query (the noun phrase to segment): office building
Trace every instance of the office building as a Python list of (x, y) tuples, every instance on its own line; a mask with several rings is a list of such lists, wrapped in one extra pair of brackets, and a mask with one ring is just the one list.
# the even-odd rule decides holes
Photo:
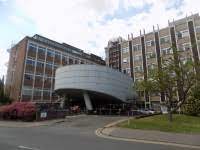
[[(159, 67), (162, 65), (161, 61), (161, 57), (166, 59), (172, 56), (173, 52), (172, 47), (176, 48), (180, 52), (181, 58), (180, 58), (184, 63), (188, 60), (193, 60), (195, 64), (195, 69), (198, 74), (200, 74), (200, 66), (199, 62), (200, 56), (200, 18), (199, 14), (194, 14), (175, 21), (168, 22), (168, 26), (160, 29), (159, 26), (153, 27), (153, 31), (149, 33), (145, 33), (145, 30), (140, 32), (140, 36), (134, 37), (132, 33), (127, 40), (122, 40), (118, 43), (119, 47), (114, 50), (109, 47), (109, 41), (106, 50), (106, 56), (108, 60), (112, 60), (114, 59), (119, 60), (120, 67), (117, 68), (118, 70), (127, 74), (132, 77), (134, 81), (147, 79), (149, 70), (155, 67)], [(164, 93), (155, 93), (150, 95), (143, 92), (139, 92), (140, 98), (138, 102), (143, 104), (147, 108), (151, 107), (154, 108), (159, 106), (161, 102), (165, 99)], [(110, 51), (119, 51), (118, 58), (117, 58), (112, 55), (108, 55)], [(107, 66), (112, 66), (112, 62), (106, 61)]]
[(13, 100), (28, 101), (32, 101), (40, 103), (44, 103), (55, 102), (59, 101), (59, 98), (54, 91), (55, 71), (58, 67), (63, 66), (74, 64), (90, 64), (105, 65), (105, 61), (101, 58), (93, 54), (88, 54), (77, 48), (68, 44), (64, 43), (59, 43), (55, 41), (49, 39), (36, 34), (32, 37), (26, 37), (16, 44), (10, 49), (10, 55), (7, 73), (6, 84), (6, 91)]

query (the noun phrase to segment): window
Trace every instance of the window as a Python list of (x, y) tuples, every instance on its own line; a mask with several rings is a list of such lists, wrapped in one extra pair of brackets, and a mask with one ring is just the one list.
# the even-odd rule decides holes
[(141, 49), (141, 45), (137, 44), (138, 45), (134, 45), (133, 48), (134, 51), (140, 51)]
[(183, 50), (186, 51), (190, 50), (191, 48), (190, 43), (186, 43), (184, 44), (183, 45)]
[(174, 51), (170, 48), (163, 48), (165, 49), (161, 49), (161, 51), (163, 55), (172, 54), (173, 52)]
[(28, 47), (29, 51), (36, 52), (37, 49), (37, 45), (32, 43), (29, 43), (29, 49)]
[(26, 79), (24, 80), (33, 80), (33, 75), (29, 74), (25, 74), (24, 78)]
[(43, 96), (50, 96), (50, 91), (43, 91)]
[(122, 50), (123, 53), (125, 53), (129, 52), (129, 48), (127, 47), (123, 47)]
[(35, 65), (35, 61), (30, 59), (27, 59), (26, 62), (27, 66), (28, 65), (34, 66)]
[(123, 58), (123, 63), (127, 63), (128, 62), (128, 58)]
[(143, 67), (141, 66), (137, 66), (134, 68), (135, 72), (143, 72)]
[(46, 68), (51, 69), (52, 69), (52, 66), (54, 65), (50, 64), (46, 64)]
[(200, 26), (197, 26), (196, 29), (196, 33), (200, 33)]
[(185, 30), (177, 32), (177, 38), (180, 39), (185, 38), (183, 37), (188, 37), (189, 35), (189, 31), (188, 30)]
[(161, 37), (160, 40), (161, 45), (162, 44), (171, 42), (170, 41), (170, 37), (168, 36), (164, 36), (166, 37)]
[(59, 52), (55, 52), (55, 58), (60, 59), (61, 55)]
[(54, 51), (50, 50), (47, 51), (47, 56), (52, 57), (54, 57)]
[(142, 56), (140, 55), (136, 55), (134, 58), (135, 61), (141, 61), (142, 60)]
[(39, 89), (34, 89), (34, 96), (41, 96), (42, 91)]
[(154, 41), (150, 40), (152, 41), (147, 41), (146, 44), (146, 46), (154, 46)]
[(148, 59), (157, 57), (156, 56), (156, 54), (154, 52), (150, 52), (146, 54), (146, 58)]
[(130, 74), (130, 68), (126, 68), (126, 73), (129, 74)]
[(32, 94), (32, 89), (23, 89), (22, 94), (24, 95), (31, 96)]
[(125, 75), (126, 73), (126, 69), (122, 69), (122, 71)]
[(38, 53), (41, 53), (45, 55), (46, 49), (47, 48), (39, 46), (38, 49)]
[(44, 67), (44, 63), (43, 62), (39, 62), (38, 60), (37, 65), (37, 67)]

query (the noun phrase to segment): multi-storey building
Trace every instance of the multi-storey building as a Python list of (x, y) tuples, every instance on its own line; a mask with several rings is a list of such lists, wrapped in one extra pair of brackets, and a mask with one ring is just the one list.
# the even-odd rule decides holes
[(120, 36), (119, 38), (113, 39), (109, 41), (107, 47), (105, 47), (106, 58), (105, 58), (107, 66), (112, 68), (121, 70), (121, 52), (120, 54), (121, 48), (120, 43), (122, 42), (122, 38)]
[[(198, 13), (193, 15), (189, 16), (176, 21), (168, 22), (168, 27), (160, 29), (157, 26), (156, 30), (153, 26), (153, 31), (149, 33), (140, 32), (140, 36), (134, 38), (132, 34), (127, 40), (121, 41), (119, 51), (120, 52), (118, 60), (119, 60), (122, 68), (117, 68), (118, 70), (123, 72), (133, 77), (134, 81), (141, 80), (146, 80), (148, 76), (148, 73), (151, 68), (157, 67), (161, 67), (162, 63), (161, 62), (161, 57), (166, 58), (171, 57), (173, 53), (172, 48), (173, 47), (180, 51), (181, 59), (182, 61), (186, 61), (189, 59), (194, 61), (195, 65), (195, 69), (198, 74), (200, 74), (200, 66), (199, 62), (200, 56), (200, 17)], [(147, 107), (154, 107), (159, 106), (160, 102), (162, 102), (165, 98), (163, 93), (155, 93), (151, 95), (147, 93), (143, 92), (139, 92), (141, 102)], [(110, 59), (113, 59), (111, 54), (106, 56)]]
[(11, 98), (15, 100), (27, 101), (44, 102), (54, 102), (58, 100), (58, 96), (54, 92), (55, 71), (58, 67), (67, 65), (76, 64), (94, 64), (105, 65), (105, 61), (99, 57), (93, 54), (89, 54), (82, 52), (84, 51), (73, 46), (63, 43), (62, 44), (46, 38), (36, 34), (32, 37), (26, 37), (17, 44), (13, 46), (10, 50), (10, 55), (6, 81), (6, 90)]

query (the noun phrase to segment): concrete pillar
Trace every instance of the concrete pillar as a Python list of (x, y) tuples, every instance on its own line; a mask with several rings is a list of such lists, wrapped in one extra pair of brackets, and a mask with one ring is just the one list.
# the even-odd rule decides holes
[(93, 109), (92, 105), (91, 100), (87, 92), (85, 91), (84, 90), (83, 94), (86, 107), (86, 109), (90, 111), (90, 110), (94, 110)]

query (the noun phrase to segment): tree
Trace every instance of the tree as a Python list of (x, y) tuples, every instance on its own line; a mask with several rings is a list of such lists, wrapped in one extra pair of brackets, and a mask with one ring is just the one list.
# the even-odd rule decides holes
[(2, 104), (6, 104), (11, 102), (11, 100), (4, 92), (4, 75), (1, 80), (0, 78), (0, 106)]
[(186, 100), (189, 95), (189, 92), (191, 88), (196, 80), (196, 77), (194, 69), (194, 65), (192, 61), (183, 62), (181, 56), (177, 50), (175, 49), (177, 48), (172, 48), (173, 52), (173, 56), (167, 59), (161, 58), (160, 57), (162, 64), (159, 69), (158, 67), (151, 70), (149, 73), (147, 80), (139, 81), (141, 82), (136, 83), (136, 89), (140, 91), (147, 91), (149, 94), (155, 92), (164, 93), (166, 98), (163, 104), (167, 107), (169, 116), (169, 120), (172, 121), (172, 113), (176, 111), (184, 104)]
[(189, 94), (190, 94), (186, 102), (183, 107), (184, 113), (191, 115), (196, 116), (199, 114), (200, 114), (200, 84), (198, 83), (199, 84), (195, 84), (191, 89)]

